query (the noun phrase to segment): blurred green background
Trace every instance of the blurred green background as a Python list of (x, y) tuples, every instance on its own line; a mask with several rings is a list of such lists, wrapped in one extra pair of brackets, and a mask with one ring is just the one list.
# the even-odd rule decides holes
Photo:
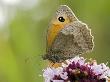
[[(46, 61), (42, 60), (41, 55), (45, 54), (46, 45), (45, 47), (46, 41), (46, 31), (48, 27), (49, 22), (54, 14), (56, 10), (61, 4), (68, 5), (73, 11), (78, 18), (80, 20), (84, 22), (92, 29), (92, 33), (94, 36), (95, 47), (93, 51), (93, 52), (83, 56), (90, 58), (97, 59), (98, 63), (105, 62), (103, 63), (110, 62), (110, 0), (0, 0), (0, 82), (43, 82), (42, 73), (42, 69), (44, 69), (47, 65), (46, 66)], [(110, 66), (110, 63), (107, 64)]]

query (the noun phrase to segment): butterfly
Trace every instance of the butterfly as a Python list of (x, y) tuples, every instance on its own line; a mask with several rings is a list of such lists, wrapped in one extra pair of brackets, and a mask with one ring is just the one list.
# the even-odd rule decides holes
[(91, 34), (91, 29), (84, 23), (78, 20), (74, 13), (72, 11), (69, 7), (65, 5), (61, 5), (56, 12), (51, 21), (47, 32), (47, 44), (46, 53), (43, 57), (43, 59), (47, 59), (54, 63), (58, 62), (59, 63), (65, 61), (67, 59), (69, 59), (75, 57), (77, 55), (85, 54), (86, 53), (92, 51), (94, 46), (93, 37)]

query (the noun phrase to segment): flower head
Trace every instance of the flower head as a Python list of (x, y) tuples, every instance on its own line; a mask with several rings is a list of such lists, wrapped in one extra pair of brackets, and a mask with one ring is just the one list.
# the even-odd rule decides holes
[(97, 63), (95, 60), (90, 60), (90, 61), (86, 63), (85, 60), (87, 60), (82, 57), (76, 56), (75, 58), (66, 60), (66, 63), (62, 63), (62, 66), (57, 68), (50, 68), (50, 67), (44, 70), (43, 77), (45, 78), (45, 82), (77, 82), (75, 81), (80, 82), (106, 82), (110, 76), (110, 71), (109, 67), (107, 67), (104, 63), (98, 64)]

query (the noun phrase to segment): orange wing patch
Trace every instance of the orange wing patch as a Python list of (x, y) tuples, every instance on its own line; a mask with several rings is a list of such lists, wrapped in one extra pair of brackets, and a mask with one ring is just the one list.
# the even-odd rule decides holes
[(51, 25), (53, 26), (49, 29), (48, 34), (47, 40), (48, 46), (49, 48), (51, 46), (53, 41), (57, 35), (59, 31), (63, 28), (64, 28), (64, 26), (59, 24), (60, 25)]
[(56, 19), (52, 21), (52, 25), (49, 29), (48, 31), (47, 42), (49, 48), (52, 44), (52, 43), (57, 35), (61, 29), (63, 29), (66, 24), (70, 23), (70, 22), (69, 18), (68, 18), (64, 16), (65, 17), (65, 21), (64, 22), (60, 22)]

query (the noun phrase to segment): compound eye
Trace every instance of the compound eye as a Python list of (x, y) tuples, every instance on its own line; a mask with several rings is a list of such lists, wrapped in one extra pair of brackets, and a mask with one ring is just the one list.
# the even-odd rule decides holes
[(62, 17), (60, 17), (57, 19), (61, 22), (64, 22), (66, 20)]

